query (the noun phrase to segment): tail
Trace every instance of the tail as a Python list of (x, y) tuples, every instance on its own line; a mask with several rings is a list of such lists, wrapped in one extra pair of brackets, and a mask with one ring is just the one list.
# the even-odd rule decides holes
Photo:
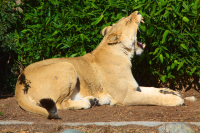
[(61, 119), (58, 117), (58, 113), (55, 102), (51, 99), (41, 99), (40, 102), (41, 106), (45, 108), (48, 112), (49, 114), (48, 119)]
[(16, 88), (15, 93), (16, 99), (21, 108), (25, 110), (30, 112), (35, 113), (48, 117), (50, 119), (56, 119), (60, 118), (58, 117), (58, 113), (55, 102), (51, 99), (41, 99), (38, 107), (38, 105), (37, 105), (28, 98), (28, 96), (25, 91), (24, 86), (23, 84), (22, 84), (18, 81), (16, 85)]

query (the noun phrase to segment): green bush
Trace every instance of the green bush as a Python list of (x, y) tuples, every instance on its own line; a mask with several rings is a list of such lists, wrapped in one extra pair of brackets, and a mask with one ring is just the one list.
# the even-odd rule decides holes
[[(147, 48), (145, 49), (145, 53), (140, 58), (135, 71), (134, 72), (140, 71), (142, 73), (139, 79), (145, 78), (146, 83), (150, 82), (154, 84), (161, 83), (160, 80), (164, 83), (170, 83), (170, 87), (173, 88), (179, 83), (179, 87), (193, 84), (197, 84), (199, 80), (200, 72), (200, 25), (199, 21), (200, 11), (200, 7), (199, 0), (183, 1), (167, 1), (161, 0), (156, 2), (145, 2), (144, 5), (140, 4), (140, 12), (144, 17), (146, 21), (146, 25), (141, 25), (140, 27), (143, 32), (140, 37), (141, 40), (147, 44)], [(150, 79), (144, 77), (155, 77)]]
[(128, 0), (124, 1), (116, 0), (79, 0), (75, 1), (69, 0), (36, 0), (34, 1), (26, 0), (19, 6), (23, 9), (23, 13), (18, 13), (22, 17), (18, 17), (14, 33), (16, 41), (14, 49), (18, 56), (18, 60), (22, 61), (25, 66), (37, 61), (50, 58), (67, 57), (81, 56), (91, 51), (99, 44), (102, 39), (101, 30), (105, 27), (117, 22), (121, 17), (126, 16), (138, 9), (144, 18), (145, 24), (140, 24), (140, 29), (141, 33), (138, 33), (138, 40), (146, 44), (145, 53), (140, 57), (134, 57), (133, 62), (133, 74), (140, 85), (148, 85), (157, 86), (161, 83), (169, 83), (170, 87), (174, 88), (174, 84), (184, 85), (191, 81), (195, 84), (197, 84), (200, 76), (200, 52), (200, 37), (199, 33), (200, 29), (199, 19), (200, 13), (199, 14), (200, 8), (199, 0), (182, 1), (166, 0), (158, 0), (154, 1), (148, 0)]
[(10, 0), (6, 1), (0, 1), (0, 12), (1, 16), (0, 21), (0, 38), (1, 46), (0, 46), (3, 50), (4, 52), (8, 52), (12, 50), (13, 50), (14, 44), (15, 46), (14, 33), (13, 35), (14, 28), (16, 28), (17, 17), (13, 10), (15, 4), (14, 4), (13, 0)]
[(14, 9), (13, 9), (15, 5), (14, 0), (2, 0), (4, 1), (0, 1), (0, 76), (0, 89), (4, 89), (11, 90), (15, 87), (16, 79), (15, 75), (11, 73), (12, 69), (11, 69), (13, 65), (16, 54), (15, 51), (15, 40), (14, 33), (16, 26), (16, 24), (18, 17), (14, 12)]
[(109, 3), (105, 1), (76, 1), (64, 0), (60, 1), (54, 0), (47, 1), (39, 0), (32, 3), (29, 1), (25, 1), (25, 3), (22, 7), (25, 13), (21, 14), (22, 18), (20, 21), (20, 28), (16, 30), (15, 34), (17, 38), (17, 42), (16, 49), (18, 50), (19, 60), (23, 61), (25, 65), (27, 65), (33, 62), (49, 58), (81, 56), (91, 51), (98, 45), (102, 38), (101, 31), (103, 27), (110, 25), (118, 20), (123, 16), (127, 14), (127, 10), (119, 14), (116, 12), (120, 9), (116, 9), (124, 2), (117, 2), (117, 4), (109, 5)]

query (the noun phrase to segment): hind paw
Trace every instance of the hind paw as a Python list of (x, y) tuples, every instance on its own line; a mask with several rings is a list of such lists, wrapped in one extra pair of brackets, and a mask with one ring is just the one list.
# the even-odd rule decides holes
[(92, 99), (89, 99), (91, 106), (98, 106), (99, 104), (99, 100), (96, 98)]
[(159, 90), (160, 93), (165, 94), (170, 94), (175, 95), (180, 97), (181, 95), (180, 96), (179, 92), (171, 90), (172, 89), (165, 88), (163, 88)]

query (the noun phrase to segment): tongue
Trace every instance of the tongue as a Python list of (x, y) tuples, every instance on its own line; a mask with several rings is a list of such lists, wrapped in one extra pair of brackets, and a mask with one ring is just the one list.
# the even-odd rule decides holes
[(145, 48), (145, 44), (140, 43), (142, 42), (137, 41), (137, 43), (143, 50)]

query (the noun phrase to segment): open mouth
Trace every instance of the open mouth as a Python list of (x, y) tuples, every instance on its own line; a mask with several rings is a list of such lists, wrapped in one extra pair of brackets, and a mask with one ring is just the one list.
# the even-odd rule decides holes
[[(144, 51), (145, 45), (145, 44), (140, 43), (142, 42), (137, 41), (138, 46), (140, 46)], [(144, 23), (143, 18), (141, 20), (142, 23)]]

